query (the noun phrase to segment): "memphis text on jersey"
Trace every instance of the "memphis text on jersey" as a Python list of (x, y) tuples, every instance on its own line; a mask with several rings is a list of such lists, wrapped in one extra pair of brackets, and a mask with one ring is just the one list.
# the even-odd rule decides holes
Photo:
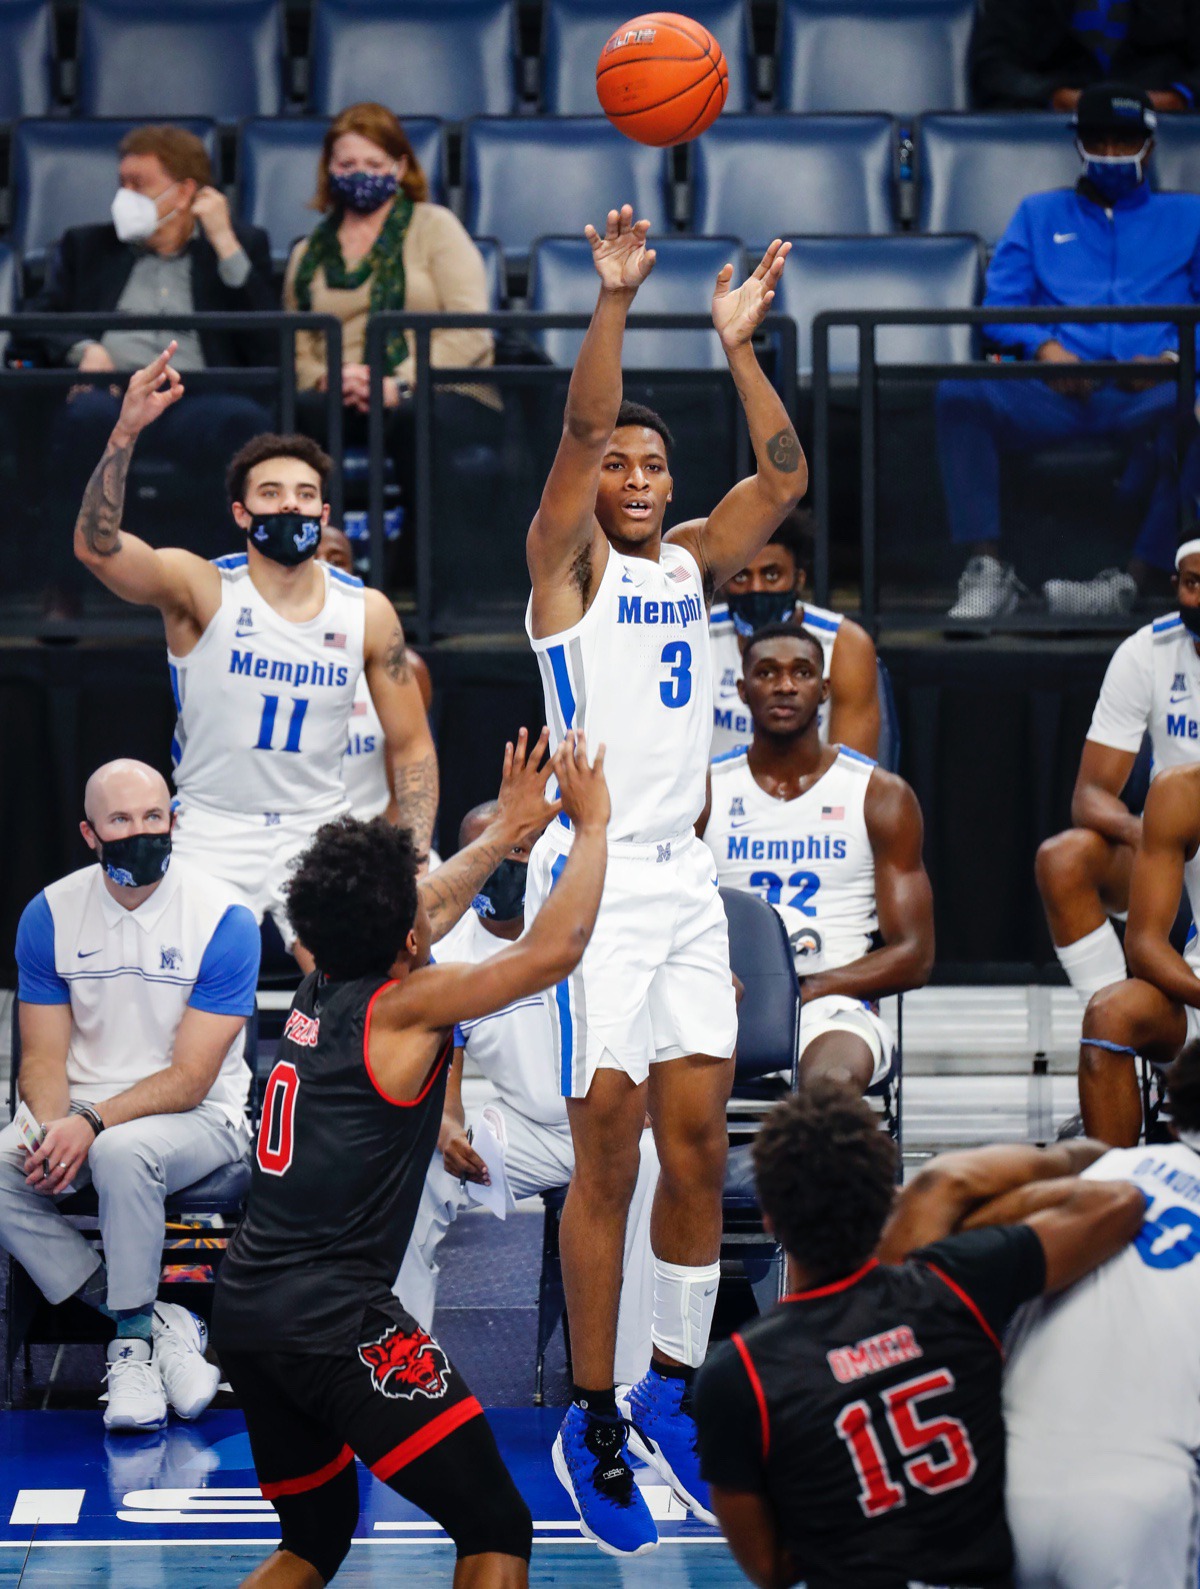
[(754, 839), (746, 835), (729, 834), (727, 838), (728, 860), (734, 860), (799, 862), (806, 860), (841, 860), (846, 858), (848, 842), (846, 838), (815, 834), (789, 840), (774, 840)]
[(231, 648), (229, 672), (244, 676), (281, 682), (298, 687), (306, 685), (318, 686), (343, 687), (350, 681), (350, 671), (346, 665), (325, 664), (318, 662), (293, 662), (257, 656), (250, 650), (242, 650)]
[(631, 596), (620, 595), (618, 599), (618, 624), (687, 624), (693, 622), (708, 621), (700, 600), (692, 595), (683, 596), (676, 600), (643, 599), (639, 595)]

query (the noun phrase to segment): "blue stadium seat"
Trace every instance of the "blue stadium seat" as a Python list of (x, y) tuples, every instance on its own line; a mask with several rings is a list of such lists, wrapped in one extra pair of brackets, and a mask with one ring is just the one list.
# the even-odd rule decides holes
[(82, 0), (79, 23), (77, 107), (80, 115), (171, 118), (203, 116), (229, 123), (248, 116), (277, 114), (283, 109), (284, 13), (279, 0), (170, 0)]
[[(545, 0), (541, 57), (541, 101), (544, 111), (559, 115), (596, 113), (595, 68), (600, 51), (614, 29), (614, 11), (610, 0)], [(749, 11), (746, 0), (690, 0), (685, 14), (712, 32), (725, 54), (729, 72), (729, 88), (725, 113), (750, 111), (754, 102), (754, 66)]]
[(722, 118), (692, 146), (692, 230), (701, 234), (724, 234), (742, 236), (751, 252), (801, 223), (807, 234), (882, 234), (892, 231), (895, 148), (895, 127), (887, 116), (784, 116)]
[(510, 0), (330, 0), (315, 0), (310, 40), (311, 107), (317, 114), (334, 115), (355, 101), (377, 100), (403, 115), (435, 115), (454, 122), (479, 114), (506, 114), (516, 109), (516, 6)]
[(503, 249), (496, 238), (479, 237), (473, 239), (483, 259), (486, 279), (489, 311), (500, 311), (506, 306), (507, 298), (506, 270)]
[(975, 6), (974, 0), (782, 0), (776, 56), (776, 105), (783, 111), (884, 111), (901, 116), (929, 110), (962, 110), (968, 107), (967, 56)]
[[(94, 121), (32, 120), (21, 122), (14, 128), (11, 157), (14, 203), (9, 242), (24, 263), (38, 262), (67, 228), (109, 221), (111, 200), (118, 186), (118, 144), (125, 133), (142, 122), (120, 119)], [(211, 122), (185, 118), (176, 123), (201, 136), (215, 164), (217, 157), (216, 131)]]
[[(978, 303), (982, 286), (981, 250), (977, 238), (962, 236), (917, 237), (907, 235), (881, 238), (795, 238), (772, 309), (797, 321), (799, 369), (807, 375), (812, 369), (812, 319), (822, 310), (907, 308), (920, 309), (971, 307)], [(972, 335), (970, 326), (899, 326), (880, 329), (875, 338), (880, 363), (952, 362), (971, 358)], [(837, 372), (854, 371), (858, 364), (858, 333), (853, 327), (835, 328), (830, 337), (830, 370)]]
[(1200, 129), (1194, 116), (1164, 114), (1159, 116), (1151, 171), (1152, 181), (1162, 190), (1200, 193)]
[[(0, 243), (0, 315), (8, 315), (14, 313), (17, 307), (16, 263), (14, 254), (7, 244)], [(11, 335), (4, 331), (0, 336), (0, 366), (2, 366)]]
[[(328, 121), (321, 119), (260, 118), (244, 121), (239, 133), (237, 159), (239, 215), (244, 222), (264, 228), (270, 237), (273, 256), (278, 264), (285, 261), (294, 240), (310, 231), (318, 218), (309, 205), (315, 191), (320, 154)], [(429, 181), (432, 200), (444, 202), (442, 123), (429, 117), (404, 121), (405, 132)]]
[(960, 115), (933, 115), (922, 118), (917, 135), (914, 174), (918, 189), (918, 229), (928, 232), (971, 232), (982, 238), (990, 249), (999, 240), (1021, 200), (1031, 193), (1074, 185), (1081, 169), (1066, 117), (1052, 113), (995, 113)]
[(668, 152), (632, 142), (616, 131), (602, 116), (554, 119), (477, 118), (464, 126), (462, 159), (466, 225), (472, 235), (497, 237), (509, 257), (525, 256), (537, 237), (549, 234), (581, 235), (587, 222), (602, 226), (607, 208), (629, 202), (639, 218), (648, 218), (657, 237), (668, 229)]
[(39, 116), (50, 113), (54, 99), (54, 15), (50, 0), (0, 0), (0, 121), (10, 121), (22, 116)]
[[(736, 280), (744, 275), (743, 249), (737, 238), (691, 238), (667, 237), (656, 241), (657, 260), (653, 272), (638, 293), (634, 313), (708, 313), (714, 279), (724, 263), (733, 262)], [(561, 237), (539, 239), (531, 253), (528, 307), (535, 312), (591, 312), (596, 302), (598, 280), (587, 240)], [(627, 331), (622, 362), (626, 369), (726, 369), (726, 361), (717, 336), (710, 331)], [(551, 330), (537, 334), (538, 343), (557, 365), (573, 365), (584, 334), (568, 330)]]

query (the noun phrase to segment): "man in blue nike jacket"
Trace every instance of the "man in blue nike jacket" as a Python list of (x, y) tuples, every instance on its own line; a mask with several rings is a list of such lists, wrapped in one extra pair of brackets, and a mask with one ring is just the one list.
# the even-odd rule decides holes
[[(1176, 382), (1074, 380), (1064, 375), (1053, 381), (947, 381), (936, 397), (939, 456), (953, 542), (969, 553), (951, 618), (1003, 616), (1015, 609), (1022, 589), (1011, 566), (1000, 561), (1000, 455), (1034, 443), (1113, 437), (1151, 439), (1156, 456), (1157, 482), (1126, 573), (1113, 570), (1085, 582), (1050, 580), (1044, 589), (1051, 612), (1094, 615), (1129, 610), (1143, 569), (1173, 567), (1179, 484), (1174, 459)], [(1083, 90), (1073, 122), (1084, 170), (1075, 188), (1032, 194), (1017, 209), (991, 260), (984, 303), (995, 307), (1178, 304), (1200, 302), (1200, 195), (1154, 192), (1147, 176), (1157, 117), (1144, 90), (1104, 82)], [(1018, 356), (1060, 366), (1103, 360), (1159, 361), (1178, 358), (1176, 331), (1170, 324), (1061, 324), (989, 326), (989, 341)]]

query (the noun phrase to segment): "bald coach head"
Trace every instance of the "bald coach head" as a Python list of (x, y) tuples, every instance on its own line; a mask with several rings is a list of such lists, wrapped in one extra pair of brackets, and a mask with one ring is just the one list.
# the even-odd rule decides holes
[(89, 778), (84, 793), (84, 818), (80, 826), (85, 842), (95, 852), (103, 868), (107, 889), (122, 903), (133, 909), (160, 883), (170, 863), (172, 818), (169, 789), (161, 774), (146, 764), (130, 759), (119, 759), (100, 766)]

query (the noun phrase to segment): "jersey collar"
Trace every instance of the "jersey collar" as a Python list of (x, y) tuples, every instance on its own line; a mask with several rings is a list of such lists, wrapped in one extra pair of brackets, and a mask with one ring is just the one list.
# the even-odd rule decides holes
[(95, 886), (99, 894), (100, 906), (107, 927), (114, 928), (129, 920), (144, 932), (154, 931), (180, 884), (179, 857), (173, 854), (166, 873), (154, 892), (135, 909), (130, 912), (114, 898), (105, 886), (101, 867), (97, 864)]
[(817, 1288), (785, 1295), (782, 1300), (786, 1302), (806, 1301), (821, 1298), (839, 1293), (852, 1287), (861, 1281), (865, 1276), (879, 1265), (878, 1259), (872, 1257), (853, 1273), (825, 1286)]

